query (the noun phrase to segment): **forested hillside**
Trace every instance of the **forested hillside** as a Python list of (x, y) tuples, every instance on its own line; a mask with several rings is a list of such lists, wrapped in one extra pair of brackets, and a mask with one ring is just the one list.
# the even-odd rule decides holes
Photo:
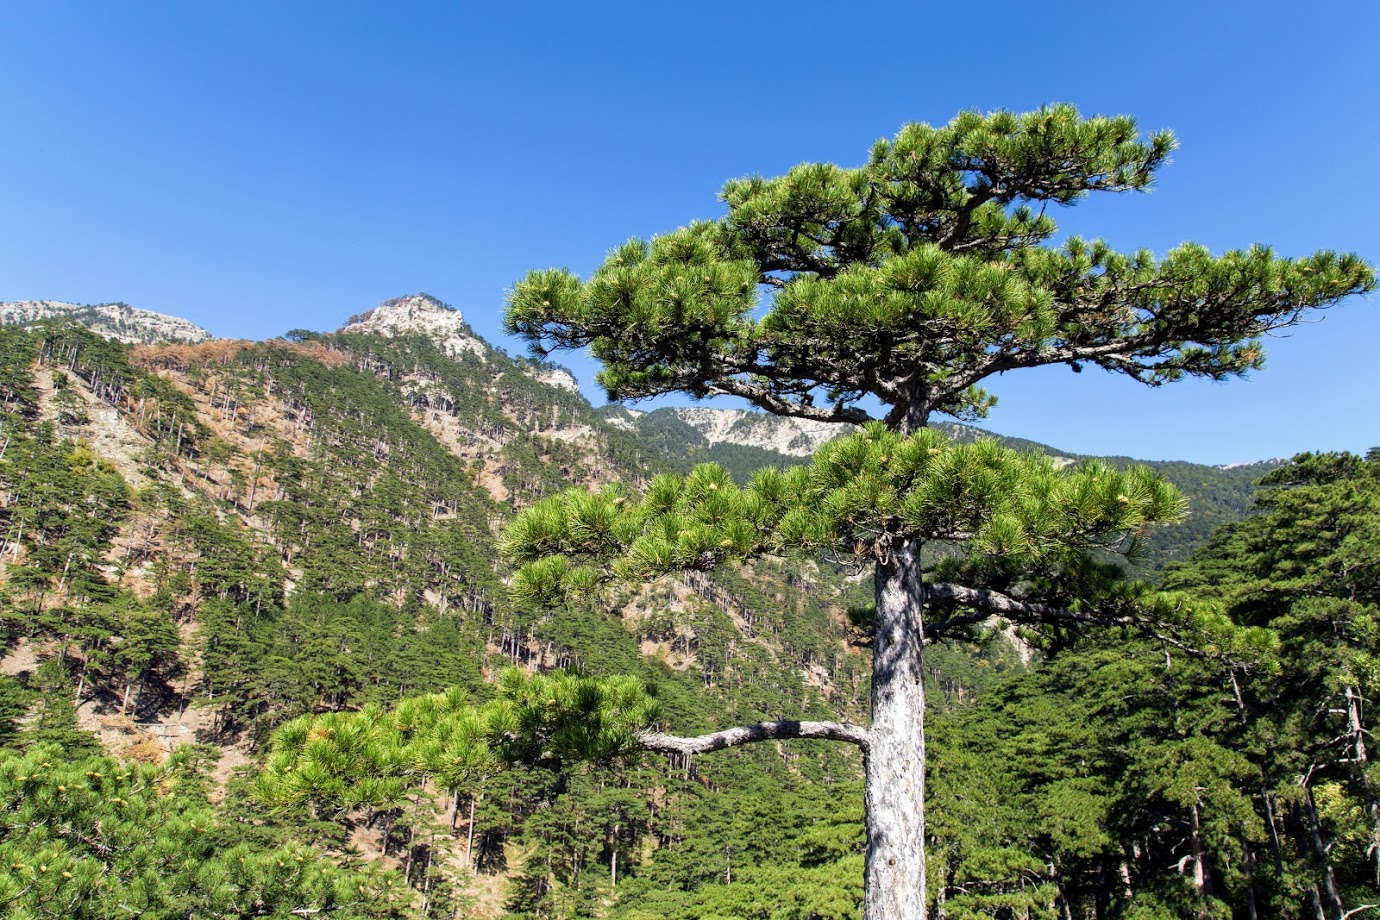
[[(71, 323), (0, 329), (0, 583), (0, 794), (8, 804), (0, 898), (34, 917), (313, 915), (336, 917), (855, 917), (862, 889), (861, 755), (819, 742), (761, 745), (713, 754), (576, 757), (494, 742), (495, 725), (591, 692), (539, 676), (634, 677), (656, 700), (655, 726), (689, 734), (756, 719), (866, 718), (870, 663), (863, 630), (871, 589), (844, 560), (763, 559), (742, 568), (662, 578), (551, 610), (511, 599), (497, 541), (513, 512), (570, 485), (644, 487), (653, 474), (716, 459), (737, 476), (766, 462), (799, 462), (756, 446), (710, 445), (668, 409), (634, 418), (592, 408), (540, 363), (510, 357), (455, 325), (474, 347), (414, 331), (294, 333), (279, 341), (127, 346)], [(1280, 469), (1260, 515), (1217, 538), (1168, 576), (1172, 587), (1205, 591), (1268, 635), (1267, 657), (1236, 671), (1149, 643), (1132, 654), (1074, 642), (1031, 670), (1031, 648), (994, 629), (976, 645), (941, 642), (928, 648), (926, 678), (937, 707), (931, 885), (944, 918), (1188, 916), (1219, 900), (1238, 916), (1308, 916), (1297, 905), (1358, 903), (1377, 832), (1359, 701), (1354, 724), (1344, 702), (1368, 694), (1374, 578), (1334, 573), (1373, 570), (1375, 460), (1314, 458)], [(1187, 523), (1146, 535), (1148, 569), (1188, 555), (1217, 523), (1239, 518), (1259, 469), (1162, 465), (1191, 501)], [(1306, 507), (1349, 489), (1330, 519), (1354, 522), (1356, 562), (1319, 550), (1294, 566), (1284, 546), (1307, 543)], [(1288, 597), (1266, 590), (1273, 566), (1290, 568)]]
[[(315, 847), (305, 862), (328, 876), (277, 881), (273, 896), (231, 879), (230, 888), (146, 893), (145, 913), (171, 916), (227, 898), (249, 898), (271, 910), (295, 896), (328, 906), (329, 866), (368, 863), (403, 874), (391, 883), (417, 892), (408, 910), (446, 917), (461, 903), (483, 915), (585, 912), (658, 858), (685, 861), (678, 842), (722, 839), (729, 873), (747, 872), (759, 859), (724, 826), (706, 839), (699, 825), (742, 811), (776, 774), (809, 775), (797, 820), (803, 834), (815, 803), (852, 781), (857, 767), (834, 751), (759, 753), (703, 766), (690, 760), (594, 769), (531, 764), (495, 776), (471, 800), (474, 812), (454, 815), (431, 789), (407, 788), (363, 814), (269, 806), (232, 777), (235, 767), (249, 778), (272, 729), (301, 714), (344, 712), (446, 689), (483, 701), (502, 666), (637, 674), (657, 689), (666, 719), (693, 726), (726, 709), (748, 718), (863, 707), (867, 669), (846, 614), (851, 586), (838, 574), (767, 565), (722, 579), (656, 582), (622, 606), (554, 619), (517, 608), (507, 599), (495, 561), (495, 537), (512, 509), (570, 483), (640, 482), (661, 463), (629, 433), (608, 425), (577, 395), (542, 381), (545, 369), (491, 349), (453, 353), (424, 336), (293, 334), (289, 340), (129, 348), (70, 324), (2, 331), (5, 426), (3, 527), (6, 744), (50, 764), (90, 751), (145, 764), (189, 795), (176, 808), (196, 809), (224, 846)], [(103, 917), (136, 878), (75, 873), (33, 909)], [(58, 834), (50, 862), (91, 860), (91, 840)], [(372, 890), (349, 910), (387, 912)], [(92, 760), (73, 775), (110, 774), (113, 762)], [(685, 876), (689, 888), (719, 872), (708, 867)], [(172, 855), (184, 846), (171, 837), (154, 842)], [(15, 776), (45, 775), (15, 760)]]
[[(1069, 453), (1041, 443), (1002, 436), (960, 423), (936, 422), (933, 427), (946, 433), (956, 443), (969, 443), (981, 437), (993, 437), (1000, 443), (1020, 450), (1044, 453), (1064, 464), (1099, 458), (1122, 468), (1137, 465), (1147, 465), (1173, 483), (1188, 500), (1188, 511), (1182, 521), (1148, 530), (1130, 560), (1121, 560), (1140, 577), (1158, 579), (1167, 563), (1183, 559), (1206, 540), (1215, 528), (1240, 519), (1247, 513), (1257, 480), (1282, 462), (1272, 460), (1221, 467), (1177, 461), (1143, 461), (1125, 457), (1095, 458)], [(600, 410), (638, 433), (643, 442), (654, 449), (675, 469), (686, 470), (701, 462), (717, 462), (730, 471), (738, 482), (746, 484), (756, 470), (769, 466), (785, 467), (806, 462), (811, 450), (800, 450), (799, 435), (788, 426), (789, 420), (757, 413), (750, 438), (733, 429), (713, 442), (683, 409), (665, 408), (634, 416), (618, 405)], [(850, 426), (836, 426), (840, 434)]]

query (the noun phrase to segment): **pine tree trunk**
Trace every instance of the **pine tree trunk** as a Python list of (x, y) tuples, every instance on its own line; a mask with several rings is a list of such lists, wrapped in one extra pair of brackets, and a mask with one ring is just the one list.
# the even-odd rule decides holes
[(923, 588), (919, 544), (909, 543), (893, 549), (890, 557), (878, 563), (875, 578), (875, 611), (873, 653), (872, 720), (870, 751), (866, 759), (866, 804), (868, 841), (866, 855), (864, 920), (923, 920), (925, 912), (924, 798), (925, 776), (922, 602)]
[(1268, 788), (1262, 788), (1261, 797), (1266, 817), (1275, 872), (1276, 881), (1282, 881), (1284, 877), (1284, 868), (1282, 850), (1279, 831), (1271, 794)]
[(1193, 881), (1200, 901), (1199, 916), (1205, 920), (1212, 916), (1211, 904), (1212, 892), (1211, 878), (1207, 860), (1207, 853), (1202, 833), (1199, 805), (1195, 804), (1191, 805), (1189, 811), (1191, 832), (1190, 836), (1193, 858)]
[(1311, 786), (1305, 786), (1305, 794), (1303, 808), (1314, 859), (1319, 872), (1321, 887), (1319, 894), (1321, 907), (1329, 920), (1341, 920), (1344, 910), (1337, 886), (1334, 870), (1330, 860), (1330, 849), (1323, 840), (1322, 831)]
[(1242, 868), (1245, 882), (1243, 895), (1245, 899), (1246, 920), (1257, 920), (1259, 916), (1255, 891), (1257, 859), (1248, 841), (1243, 840)]
[(1367, 769), (1369, 758), (1364, 739), (1367, 733), (1362, 717), (1362, 706), (1363, 698), (1358, 688), (1348, 685), (1344, 691), (1347, 704), (1348, 728), (1351, 749), (1349, 758), (1354, 766), (1353, 773), (1360, 787), (1371, 823), (1372, 844), (1370, 850), (1373, 855), (1377, 885), (1380, 885), (1380, 797)]
[(467, 867), (472, 873), (477, 873), (477, 868), (474, 863), (472, 857), (475, 832), (475, 824), (476, 794), (472, 792), (470, 796), (469, 818), (467, 831), (466, 854), (465, 858)]
[(619, 826), (615, 823), (613, 830), (611, 841), (611, 852), (610, 869), (611, 885), (616, 888), (618, 880), (617, 874), (618, 856), (618, 834)]
[(1308, 890), (1309, 900), (1310, 905), (1313, 909), (1314, 915), (1314, 920), (1327, 920), (1323, 909), (1321, 896), (1316, 886), (1310, 886)]

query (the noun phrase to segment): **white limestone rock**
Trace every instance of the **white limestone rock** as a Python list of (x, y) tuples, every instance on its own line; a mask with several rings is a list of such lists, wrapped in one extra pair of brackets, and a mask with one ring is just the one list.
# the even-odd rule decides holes
[(428, 294), (421, 293), (385, 301), (376, 308), (350, 318), (340, 332), (373, 334), (389, 337), (418, 333), (428, 337), (453, 357), (469, 351), (487, 362), (489, 346), (469, 330), (460, 311), (446, 305)]
[(852, 425), (785, 417), (744, 410), (691, 407), (672, 410), (680, 419), (701, 433), (711, 444), (728, 443), (761, 448), (794, 457), (810, 457), (820, 446), (836, 437), (847, 434), (855, 429)]
[(58, 301), (41, 300), (0, 303), (0, 324), (27, 326), (48, 319), (77, 321), (103, 337), (126, 343), (153, 344), (167, 342), (200, 343), (214, 338), (208, 331), (184, 319), (133, 307), (123, 303), (81, 305)]

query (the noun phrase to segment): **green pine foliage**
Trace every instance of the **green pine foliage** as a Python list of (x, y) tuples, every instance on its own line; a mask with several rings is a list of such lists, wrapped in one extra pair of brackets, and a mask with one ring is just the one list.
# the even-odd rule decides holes
[(1374, 841), (1380, 838), (1374, 769), (1369, 750), (1369, 701), (1375, 692), (1380, 582), (1376, 577), (1376, 549), (1380, 535), (1380, 458), (1373, 452), (1365, 459), (1349, 454), (1301, 455), (1263, 479), (1257, 515), (1224, 529), (1188, 563), (1170, 572), (1171, 584), (1217, 598), (1237, 620), (1270, 630), (1278, 636), (1279, 650), (1271, 670), (1239, 680), (1238, 706), (1250, 729), (1248, 750), (1257, 764), (1267, 819), (1283, 825), (1275, 881), (1290, 902), (1312, 900), (1331, 916), (1374, 898)]
[(317, 852), (297, 844), (264, 849), (233, 842), (234, 832), (218, 820), (208, 801), (196, 749), (187, 749), (162, 766), (124, 764), (110, 757), (85, 756), (70, 748), (42, 744), (27, 754), (0, 759), (0, 800), (5, 818), (0, 827), (0, 895), (10, 916), (30, 918), (88, 918), (98, 920), (126, 914), (167, 919), (197, 916), (291, 916), (317, 912), (354, 920), (408, 916), (409, 899), (395, 875), (372, 868), (344, 872)]
[[(527, 339), (538, 357), (560, 348), (588, 348), (603, 366), (598, 378), (611, 400), (681, 393), (697, 398), (731, 394), (779, 416), (872, 425), (820, 448), (809, 468), (761, 471), (742, 489), (722, 466), (700, 465), (683, 477), (657, 477), (642, 497), (618, 488), (570, 492), (532, 507), (510, 526), (504, 552), (520, 566), (513, 589), (523, 603), (557, 605), (613, 579), (646, 580), (671, 571), (702, 570), (788, 549), (821, 551), (873, 567), (875, 588), (873, 726), (862, 735), (837, 725), (831, 736), (868, 745), (865, 917), (920, 918), (949, 887), (927, 884), (923, 648), (927, 641), (1013, 622), (1052, 653), (1069, 649), (1087, 626), (1135, 627), (1178, 649), (1186, 646), (1244, 669), (1268, 657), (1273, 634), (1258, 623), (1241, 629), (1211, 604), (1119, 581), (1121, 571), (1094, 554), (1128, 549), (1145, 527), (1180, 517), (1179, 495), (1149, 470), (1084, 463), (1061, 475), (1048, 458), (1013, 453), (987, 440), (947, 448), (931, 417), (982, 418), (996, 402), (981, 386), (992, 375), (1045, 365), (1094, 366), (1154, 387), (1189, 376), (1222, 380), (1263, 366), (1262, 337), (1375, 285), (1375, 271), (1358, 256), (1324, 251), (1299, 259), (1281, 258), (1262, 245), (1217, 255), (1189, 242), (1160, 257), (1074, 237), (1057, 246), (1049, 204), (1070, 205), (1092, 193), (1145, 190), (1176, 145), (1168, 131), (1142, 136), (1132, 118), (1082, 117), (1072, 106), (1056, 105), (1023, 114), (965, 112), (943, 126), (907, 124), (857, 169), (806, 163), (777, 178), (751, 177), (724, 185), (725, 216), (617, 247), (587, 280), (564, 270), (531, 271), (509, 294), (506, 329)], [(962, 910), (1031, 915), (1033, 900), (1070, 915), (1058, 882), (1026, 878), (1039, 864), (1017, 858), (996, 874), (1023, 878)], [(1166, 795), (1190, 810), (1198, 913), (1217, 913), (1204, 854), (1203, 804), (1178, 787)], [(1317, 905), (1336, 920), (1344, 914), (1331, 876)]]
[(978, 578), (998, 588), (1068, 603), (1096, 602), (1105, 585), (1088, 551), (1117, 549), (1138, 530), (1181, 514), (1181, 501), (1170, 485), (1142, 468), (1119, 471), (1089, 462), (1063, 471), (1041, 454), (1019, 454), (987, 440), (956, 446), (932, 428), (904, 438), (876, 424), (823, 446), (808, 467), (761, 470), (750, 487), (740, 490), (721, 466), (701, 465), (685, 478), (667, 474), (653, 479), (644, 497), (610, 486), (597, 493), (574, 490), (541, 502), (519, 515), (507, 531), (504, 553), (521, 567), (514, 579), (514, 596), (527, 603), (560, 603), (569, 594), (588, 594), (608, 579), (647, 580), (669, 571), (702, 570), (759, 555), (799, 550), (829, 553), (835, 560), (861, 567), (907, 539), (964, 546), (965, 554), (938, 560), (938, 577)]
[[(618, 247), (587, 282), (561, 270), (534, 271), (516, 285), (509, 299), (508, 330), (530, 340), (537, 353), (587, 345), (604, 366), (599, 379), (613, 400), (673, 392), (738, 395), (776, 413), (860, 423), (870, 416), (855, 403), (870, 395), (891, 409), (891, 423), (922, 426), (933, 412), (961, 418), (983, 416), (993, 402), (978, 384), (991, 373), (1047, 364), (1094, 366), (1154, 385), (1189, 375), (1220, 379), (1260, 367), (1264, 353), (1256, 337), (1296, 322), (1304, 311), (1374, 287), (1373, 271), (1357, 256), (1323, 252), (1298, 260), (1277, 257), (1265, 246), (1215, 255), (1186, 243), (1160, 259), (1145, 251), (1120, 254), (1102, 242), (1075, 238), (1050, 246), (1057, 229), (1047, 204), (1072, 204), (1091, 193), (1147, 189), (1177, 143), (1168, 131), (1142, 137), (1131, 117), (1083, 117), (1070, 105), (1054, 105), (1027, 114), (964, 112), (946, 125), (909, 124), (890, 141), (877, 141), (866, 164), (852, 169), (806, 163), (777, 178), (751, 177), (724, 185), (725, 217)], [(757, 312), (763, 289), (774, 289), (768, 310)]]
[[(1187, 512), (1180, 520), (1148, 528), (1139, 536), (1133, 553), (1121, 560), (1135, 577), (1158, 579), (1167, 564), (1184, 559), (1219, 526), (1242, 519), (1248, 511), (1257, 480), (1279, 463), (1270, 461), (1221, 467), (1175, 461), (1138, 461), (1123, 457), (1098, 458), (1075, 455), (1035, 441), (990, 434), (973, 426), (940, 422), (932, 425), (960, 444), (990, 436), (1006, 447), (1074, 460), (1100, 460), (1116, 467), (1145, 466), (1157, 472), (1177, 488), (1186, 500)], [(784, 468), (808, 463), (808, 458), (793, 457), (760, 447), (724, 442), (711, 445), (699, 431), (678, 417), (675, 410), (664, 407), (631, 419), (641, 440), (653, 446), (684, 475), (699, 463), (714, 462), (727, 469), (739, 485), (747, 485), (756, 471), (768, 467)]]
[[(15, 401), (8, 471), (35, 509), (86, 541), (84, 552), (98, 563), (78, 597), (51, 553), (7, 572), (9, 634), (35, 644), (66, 643), (66, 655), (14, 688), (14, 747), (33, 747), (35, 731), (73, 755), (99, 749), (93, 736), (79, 729), (72, 701), (81, 685), (83, 706), (147, 719), (166, 705), (202, 704), (215, 715), (207, 739), (264, 741), (276, 725), (328, 709), (341, 717), (458, 685), (479, 702), (488, 696), (482, 670), (496, 645), (508, 659), (529, 662), (544, 655), (604, 674), (630, 671), (654, 686), (667, 719), (712, 725), (702, 694), (751, 719), (825, 712), (836, 690), (826, 682), (843, 677), (855, 709), (867, 692), (857, 651), (839, 653), (847, 627), (828, 613), (838, 590), (826, 572), (822, 594), (787, 567), (760, 566), (758, 573), (688, 590), (686, 623), (621, 622), (601, 605), (555, 618), (511, 606), (499, 585), (488, 528), (502, 507), (474, 485), (476, 463), (432, 445), (408, 402), (412, 376), (373, 358), (362, 367), (280, 345), (160, 352), (134, 360), (127, 347), (101, 345), (103, 395), (124, 421), (155, 442), (141, 457), (137, 489), (86, 458), (75, 413), (44, 429), (36, 406)], [(383, 847), (407, 865), (408, 884), (425, 894), (433, 914), (459, 903), (468, 875), (442, 854), (460, 851), (451, 825), (468, 830), (468, 808), (475, 806), (472, 870), (510, 872), (536, 913), (593, 911), (648, 863), (648, 840), (669, 860), (686, 844), (684, 836), (654, 831), (658, 809), (680, 798), (694, 799), (678, 816), (720, 806), (706, 773), (687, 763), (554, 769), (546, 762), (509, 768), (470, 791), (442, 792), (451, 816), (437, 823), (434, 800), (411, 784), (393, 807), (377, 809), (374, 830), (387, 827)], [(640, 476), (631, 436), (606, 430), (585, 404), (564, 393), (555, 412), (539, 407), (551, 395), (514, 362), (497, 398), (485, 390), (503, 356), (457, 371), (426, 342), (386, 343), (392, 362), (435, 361), (459, 394), (485, 392), (482, 400), (456, 407), (520, 434), (526, 425), (591, 425), (612, 445), (605, 457), (578, 456), (565, 472), (547, 472), (548, 445), (502, 473), (515, 495), (554, 489), (569, 477)], [(233, 790), (221, 809), (259, 853), (307, 843), (347, 856), (348, 816), (283, 802), (270, 811)], [(18, 342), (15, 373), (29, 379), (56, 348), (73, 395), (89, 403), (92, 373), (68, 366), (76, 345), (56, 346), (39, 335), (4, 329), (0, 341)], [(858, 764), (822, 748), (789, 761), (808, 784), (846, 782)], [(690, 653), (682, 671), (642, 657), (637, 642), (666, 640), (669, 628)], [(108, 477), (115, 505), (62, 478), (90, 470)], [(755, 754), (733, 771), (746, 777), (786, 766), (784, 761)], [(47, 530), (31, 538), (11, 519), (19, 559), (46, 545)], [(767, 639), (738, 643), (734, 616), (754, 624)], [(154, 594), (140, 601), (118, 584), (124, 577), (142, 578)], [(821, 688), (801, 678), (806, 663), (832, 673)], [(218, 427), (191, 424), (190, 412), (205, 418), (209, 399)], [(516, 420), (504, 400), (531, 404)], [(578, 831), (596, 819), (603, 829), (594, 837)], [(28, 505), (10, 500), (8, 514), (28, 513)], [(798, 616), (787, 616), (779, 601), (785, 595)], [(35, 705), (40, 684), (49, 703)]]
[(1367, 703), (1373, 691), (1376, 599), (1373, 558), (1380, 503), (1375, 460), (1346, 455), (1303, 455), (1268, 476), (1254, 516), (1222, 530), (1188, 562), (1170, 570), (1168, 585), (1218, 603), (1236, 623), (1258, 631), (1253, 655), (1233, 662), (1152, 642), (1086, 642), (1063, 649), (1026, 674), (996, 684), (974, 703), (945, 713), (932, 727), (931, 887), (937, 908), (949, 917), (999, 917), (1002, 909), (1054, 917), (1341, 917), (1375, 900), (1376, 810)]

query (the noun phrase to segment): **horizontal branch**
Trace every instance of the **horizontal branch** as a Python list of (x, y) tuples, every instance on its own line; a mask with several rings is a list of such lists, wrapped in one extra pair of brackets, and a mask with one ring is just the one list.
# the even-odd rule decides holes
[(1107, 627), (1122, 626), (1136, 629), (1148, 637), (1193, 655), (1203, 657), (1220, 657), (1189, 644), (1177, 636), (1175, 627), (1171, 624), (1122, 613), (1089, 613), (1021, 599), (990, 589), (980, 589), (949, 583), (930, 583), (925, 586), (925, 603), (969, 609), (972, 613), (948, 617), (926, 625), (927, 638), (938, 638), (953, 629), (977, 624), (998, 617), (1019, 625), (1094, 626)]
[[(1021, 600), (991, 589), (979, 589), (951, 583), (930, 583), (925, 585), (925, 600), (927, 604), (939, 603), (970, 608), (980, 611), (983, 617), (999, 616), (1018, 621), (1049, 618), (1062, 619), (1086, 616), (1049, 605)], [(970, 618), (964, 617), (942, 622), (934, 625), (953, 625), (960, 619), (967, 622), (973, 622)]]
[[(705, 395), (712, 396), (723, 395), (740, 397), (772, 414), (825, 422), (861, 425), (874, 419), (867, 411), (859, 407), (836, 404), (820, 407), (800, 401), (784, 398), (766, 387), (758, 385), (730, 376), (723, 376), (705, 388)], [(759, 372), (767, 369), (757, 368)]]
[(803, 738), (842, 741), (856, 745), (866, 753), (870, 745), (870, 732), (864, 727), (850, 723), (784, 720), (735, 727), (697, 737), (683, 737), (649, 731), (638, 737), (639, 744), (647, 750), (682, 754), (705, 753), (759, 741)]

